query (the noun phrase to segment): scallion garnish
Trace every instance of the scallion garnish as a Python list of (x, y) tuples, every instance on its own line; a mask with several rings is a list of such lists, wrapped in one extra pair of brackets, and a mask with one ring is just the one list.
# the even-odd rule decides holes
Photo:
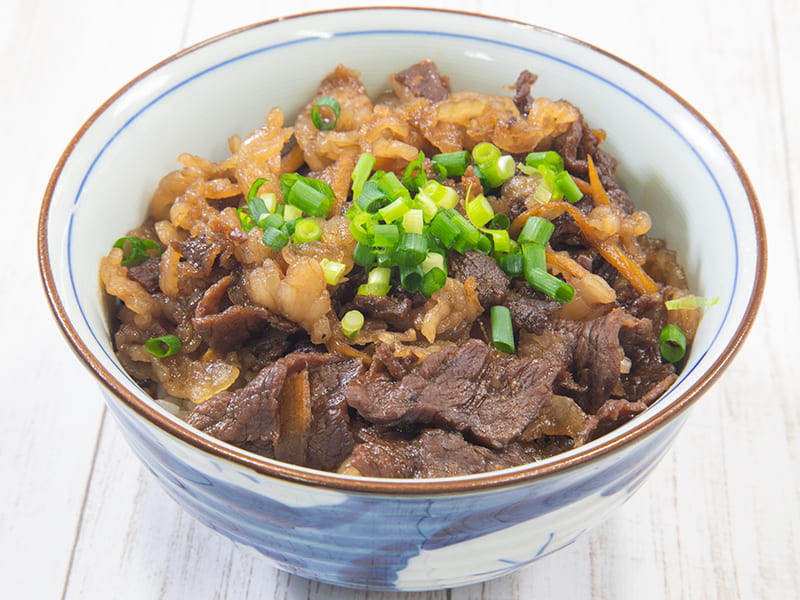
[(529, 153), (526, 157), (525, 164), (530, 167), (537, 168), (540, 166), (544, 166), (548, 169), (557, 172), (563, 171), (564, 167), (564, 162), (560, 155), (554, 151), (545, 151), (541, 152), (535, 152)]
[(515, 344), (513, 327), (510, 310), (506, 306), (498, 305), (493, 305), (490, 310), (491, 331), (492, 343), (494, 347), (503, 352), (511, 354), (515, 352)]
[(426, 258), (428, 250), (426, 237), (420, 234), (406, 232), (401, 235), (398, 243), (392, 256), (393, 261), (399, 266), (403, 266), (418, 265)]
[(446, 176), (449, 177), (463, 176), (471, 161), (469, 152), (467, 150), (454, 152), (436, 154), (430, 158), (433, 163), (442, 167)]
[(496, 213), (493, 218), (490, 224), (491, 228), (496, 229), (502, 229), (506, 230), (509, 229), (511, 222), (509, 217), (504, 213)]
[(543, 292), (550, 297), (560, 302), (565, 303), (571, 301), (574, 296), (574, 290), (572, 286), (551, 274), (546, 269), (546, 263), (544, 246), (536, 243), (521, 243), (525, 279), (533, 288)]
[(536, 216), (531, 216), (526, 222), (517, 239), (518, 243), (524, 243), (528, 242), (542, 245), (546, 245), (555, 228), (549, 220)]
[(488, 166), (494, 163), (500, 158), (502, 153), (498, 147), (489, 142), (480, 142), (472, 149), (472, 157), (475, 163), (483, 170)]
[(524, 264), (523, 255), (520, 253), (511, 253), (501, 257), (500, 265), (506, 274), (512, 277), (518, 277), (524, 275)]
[(403, 215), (402, 222), (402, 227), (406, 232), (413, 233), (422, 234), (424, 227), (424, 215), (422, 209), (411, 209)]
[(491, 205), (482, 193), (466, 203), (466, 211), (468, 219), (477, 227), (483, 227), (494, 218), (494, 211)]
[(373, 247), (382, 248), (394, 248), (398, 243), (400, 239), (400, 230), (398, 226), (394, 224), (379, 224), (381, 223), (373, 225)]
[(322, 235), (322, 230), (319, 224), (311, 218), (300, 218), (295, 221), (292, 241), (296, 243), (303, 243), (320, 240)]
[(182, 347), (182, 343), (178, 337), (171, 334), (170, 334), (159, 337), (151, 338), (146, 341), (145, 346), (146, 350), (159, 359), (179, 353)]
[(447, 278), (446, 272), (442, 269), (438, 267), (434, 267), (426, 272), (424, 274), (420, 291), (424, 296), (429, 297), (445, 285)]
[(284, 248), (289, 242), (289, 235), (280, 229), (270, 227), (263, 231), (262, 242), (276, 252), (278, 252)]
[(364, 185), (367, 180), (376, 161), (375, 157), (369, 153), (361, 153), (357, 162), (351, 175), (353, 198), (357, 199), (361, 193)]
[[(144, 238), (130, 236), (119, 238), (113, 245), (114, 248), (119, 248), (123, 250), (123, 259), (121, 263), (123, 266), (139, 260), (148, 260), (151, 256), (147, 250), (160, 250), (160, 245), (156, 241)], [(126, 258), (125, 255), (126, 244), (129, 249)]]
[(341, 323), (343, 333), (348, 337), (352, 338), (360, 331), (364, 324), (365, 320), (364, 316), (359, 310), (349, 310), (343, 317)]
[(391, 269), (388, 267), (375, 267), (369, 272), (367, 283), (360, 286), (357, 293), (362, 295), (385, 296), (391, 288)]
[(364, 211), (370, 213), (374, 213), (384, 206), (387, 199), (386, 195), (378, 186), (377, 182), (371, 181), (366, 181), (363, 185), (359, 194), (355, 200), (356, 205)]
[(378, 213), (387, 223), (391, 223), (400, 219), (411, 209), (402, 197), (397, 199), (380, 209)]
[(318, 130), (327, 131), (334, 129), (338, 120), (341, 110), (341, 105), (335, 98), (328, 96), (321, 96), (318, 100), (312, 110), (311, 116), (313, 124)]
[(257, 194), (260, 187), (268, 180), (265, 178), (258, 178), (252, 182), (247, 195), (247, 201), (252, 200)]
[(326, 281), (329, 285), (336, 285), (341, 281), (347, 266), (343, 263), (325, 258), (322, 258), (319, 262), (323, 270)]
[(702, 307), (715, 305), (719, 300), (719, 296), (712, 299), (698, 296), (687, 296), (666, 301), (665, 305), (668, 310), (689, 309), (693, 309)]
[(659, 338), (661, 355), (667, 361), (673, 363), (677, 362), (683, 358), (685, 354), (687, 341), (684, 333), (677, 325), (669, 324), (662, 329)]
[(366, 268), (372, 265), (376, 257), (374, 252), (369, 245), (358, 241), (353, 253), (353, 257), (354, 263), (362, 267)]
[(422, 286), (424, 275), (420, 265), (416, 264), (417, 265), (400, 265), (399, 270), (400, 282), (403, 288), (411, 292), (420, 291)]
[(423, 168), (424, 153), (420, 151), (417, 159), (413, 161), (409, 162), (404, 172), (403, 179), (403, 183), (408, 190), (412, 192), (416, 192), (426, 183), (427, 179), (425, 172)]
[(320, 180), (302, 176), (295, 173), (287, 173), (281, 176), (280, 184), (283, 191), (284, 201), (288, 204), (298, 208), (310, 216), (322, 218), (327, 218), (329, 214), (331, 203), (335, 196), (330, 185)]
[(561, 191), (566, 199), (571, 203), (575, 203), (583, 198), (583, 194), (580, 190), (570, 174), (566, 171), (562, 171), (555, 176), (555, 185), (557, 189)]

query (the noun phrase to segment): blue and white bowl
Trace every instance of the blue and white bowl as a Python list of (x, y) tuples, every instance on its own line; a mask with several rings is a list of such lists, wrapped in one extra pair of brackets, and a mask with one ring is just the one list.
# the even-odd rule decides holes
[[(754, 191), (740, 163), (709, 123), (669, 89), (640, 70), (586, 43), (534, 26), (471, 14), (431, 10), (378, 8), (319, 12), (245, 27), (184, 50), (143, 73), (103, 104), (74, 137), (55, 168), (44, 198), (38, 232), (41, 271), (52, 308), (71, 346), (101, 383), (109, 407), (134, 450), (178, 503), (205, 524), (262, 555), (283, 570), (332, 584), (380, 590), (420, 590), (458, 586), (500, 576), (567, 545), (631, 496), (667, 451), (687, 416), (687, 408), (707, 389), (730, 362), (753, 321), (763, 291), (766, 265), (765, 231)], [(426, 57), (435, 60), (454, 88), (499, 93), (525, 68), (539, 75), (535, 94), (568, 99), (580, 107), (589, 123), (608, 132), (605, 148), (620, 160), (618, 177), (638, 206), (652, 214), (655, 236), (667, 238), (687, 269), (693, 291), (721, 299), (706, 313), (684, 370), (670, 390), (648, 410), (610, 434), (580, 448), (538, 463), (490, 473), (456, 478), (405, 481), (349, 477), (292, 466), (250, 454), (196, 431), (158, 406), (126, 373), (115, 356), (98, 281), (98, 264), (120, 233), (141, 223), (159, 177), (176, 167), (176, 156), (185, 151), (219, 160), (227, 154), (226, 138), (255, 129), (272, 106), (282, 106), (288, 121), (338, 62), (359, 70), (371, 95), (388, 88), (388, 75)]]

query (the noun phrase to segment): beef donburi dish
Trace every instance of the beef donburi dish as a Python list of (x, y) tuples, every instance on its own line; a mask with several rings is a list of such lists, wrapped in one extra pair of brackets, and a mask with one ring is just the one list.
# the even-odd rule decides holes
[(245, 137), (229, 138), (230, 154), (217, 162), (187, 153), (178, 157), (182, 167), (161, 178), (142, 225), (120, 238), (100, 264), (100, 280), (111, 302), (115, 348), (124, 367), (156, 400), (208, 435), (263, 456), (320, 470), (375, 477), (424, 478), (476, 473), (530, 463), (588, 443), (646, 410), (674, 382), (697, 329), (703, 300), (691, 295), (683, 269), (665, 242), (649, 237), (650, 217), (634, 205), (615, 179), (616, 160), (601, 148), (607, 134), (587, 123), (577, 105), (532, 95), (536, 76), (527, 70), (497, 95), (455, 90), (433, 62), (423, 61), (390, 76), (384, 93), (370, 98), (355, 70), (336, 66), (289, 125), (280, 107), (269, 110), (263, 125)]

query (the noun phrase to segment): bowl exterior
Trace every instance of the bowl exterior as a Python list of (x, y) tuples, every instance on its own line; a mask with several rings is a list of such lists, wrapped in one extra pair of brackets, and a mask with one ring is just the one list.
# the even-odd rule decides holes
[(229, 461), (202, 452), (143, 420), (108, 391), (106, 401), (129, 444), (174, 500), (203, 524), (267, 558), (282, 570), (325, 583), (361, 589), (393, 591), (433, 590), (465, 585), (499, 577), (566, 546), (600, 522), (635, 492), (666, 452), (685, 419), (685, 414), (652, 434), (594, 462), (552, 476), (527, 483), (454, 494), (428, 495), (365, 494), (331, 489), (266, 476)]

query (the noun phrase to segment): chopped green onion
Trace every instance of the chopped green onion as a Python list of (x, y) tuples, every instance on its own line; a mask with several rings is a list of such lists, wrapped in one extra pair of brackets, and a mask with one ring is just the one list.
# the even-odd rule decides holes
[(505, 229), (483, 229), (482, 231), (487, 235), (491, 236), (493, 249), (494, 251), (499, 252), (506, 253), (511, 251), (511, 240), (508, 231)]
[(563, 160), (557, 152), (553, 151), (545, 151), (541, 152), (535, 152), (529, 153), (526, 157), (526, 165), (536, 168), (542, 165), (555, 172), (559, 172), (564, 170), (564, 165)]
[(287, 204), (295, 206), (310, 216), (322, 218), (327, 218), (330, 211), (331, 202), (335, 199), (335, 195), (329, 184), (320, 180), (299, 175), (295, 173), (286, 173), (280, 177), (280, 183), (283, 193), (284, 200)]
[(516, 165), (512, 156), (508, 155), (503, 155), (494, 162), (486, 166), (481, 166), (481, 170), (484, 178), (488, 184), (490, 189), (498, 187), (513, 176), (516, 169)]
[(367, 227), (371, 225), (372, 218), (370, 214), (359, 210), (356, 214), (350, 215), (350, 220), (349, 229), (352, 236), (357, 242), (368, 245), (370, 234)]
[(398, 198), (389, 204), (380, 209), (378, 213), (387, 223), (391, 223), (403, 217), (410, 209), (410, 208), (402, 198)]
[(174, 355), (180, 352), (182, 345), (181, 341), (177, 336), (170, 334), (162, 336), (148, 339), (145, 343), (146, 350), (156, 357), (161, 358)]
[(424, 153), (420, 151), (417, 160), (409, 162), (404, 172), (403, 179), (403, 183), (408, 190), (415, 192), (419, 190), (424, 185), (427, 180), (425, 172), (423, 168)]
[(298, 243), (303, 243), (320, 240), (322, 235), (322, 230), (319, 224), (311, 218), (300, 218), (295, 221), (294, 227), (293, 242)]
[(258, 178), (252, 182), (247, 195), (247, 201), (249, 201), (256, 197), (257, 193), (260, 188), (267, 180), (266, 178)]
[(127, 258), (124, 257), (120, 264), (125, 265), (138, 260), (147, 260), (151, 257), (146, 250), (160, 250), (160, 246), (156, 241), (145, 238), (131, 237), (120, 237), (113, 245), (114, 248), (119, 248), (123, 250), (123, 258), (124, 255), (126, 242), (130, 247)]
[(546, 271), (539, 269), (528, 269), (526, 264), (525, 271), (525, 275), (526, 279), (531, 286), (541, 291), (550, 297), (560, 302), (565, 303), (571, 301), (574, 296), (574, 290), (572, 286), (552, 275)]
[(440, 289), (445, 285), (447, 278), (446, 272), (437, 266), (424, 273), (422, 284), (420, 290), (425, 297), (429, 297), (436, 291)]
[(432, 269), (437, 268), (446, 273), (446, 266), (443, 254), (433, 251), (429, 251), (426, 257), (420, 265), (423, 275)]
[(714, 306), (719, 300), (719, 296), (712, 299), (698, 296), (686, 296), (684, 297), (678, 298), (666, 301), (665, 305), (668, 310), (689, 309), (699, 308), (705, 306)]
[(477, 240), (475, 247), (476, 250), (484, 254), (490, 254), (493, 249), (493, 245), (492, 241), (488, 236), (481, 234)]
[(260, 195), (259, 197), (264, 201), (265, 207), (268, 212), (275, 213), (278, 207), (277, 196), (275, 193), (269, 192)]
[(412, 233), (422, 234), (424, 225), (424, 215), (422, 209), (411, 209), (403, 215), (402, 224), (403, 229), (407, 232)]
[(390, 171), (383, 174), (378, 180), (378, 185), (381, 190), (384, 191), (391, 200), (395, 200), (403, 198), (410, 198), (409, 192), (403, 185), (394, 173)]
[(359, 310), (350, 310), (342, 317), (341, 325), (343, 332), (347, 337), (352, 338), (360, 331), (364, 324), (365, 320), (364, 316)]
[(504, 353), (513, 354), (515, 351), (514, 333), (510, 310), (506, 306), (498, 305), (493, 305), (490, 310), (491, 332), (492, 342), (493, 346)]
[(508, 254), (502, 257), (500, 261), (500, 266), (506, 274), (512, 277), (518, 277), (524, 275), (524, 262), (523, 255), (519, 253), (512, 254)]
[(373, 181), (366, 181), (363, 186), (360, 193), (355, 200), (356, 205), (368, 213), (374, 213), (384, 206), (387, 196), (378, 186), (377, 182)]
[(501, 213), (496, 213), (492, 220), (490, 224), (491, 228), (496, 229), (501, 229), (505, 230), (509, 229), (511, 223), (510, 219), (507, 214)]
[(499, 148), (490, 142), (480, 142), (472, 149), (472, 158), (482, 171), (486, 167), (495, 163), (501, 156), (501, 152)]
[(351, 175), (353, 198), (358, 198), (362, 191), (362, 189), (370, 174), (376, 160), (372, 154), (366, 152), (361, 154)]
[(375, 259), (375, 254), (372, 249), (368, 245), (358, 241), (353, 253), (353, 259), (354, 263), (365, 268), (371, 266)]
[(398, 243), (392, 256), (393, 261), (399, 266), (407, 266), (420, 264), (426, 258), (428, 249), (426, 239), (424, 235), (413, 233), (403, 233)]
[(477, 164), (473, 164), (473, 171), (475, 176), (478, 177), (480, 183), (483, 190), (492, 189), (488, 181), (484, 175), (482, 170)]
[(423, 213), (423, 218), (425, 222), (430, 222), (438, 212), (439, 208), (435, 202), (427, 195), (421, 191), (414, 197), (414, 205), (419, 207)]
[[(335, 98), (328, 96), (321, 96), (318, 100), (312, 110), (311, 116), (313, 124), (318, 130), (327, 131), (334, 129), (338, 120), (341, 110), (341, 105)], [(320, 115), (323, 110), (326, 114)]]
[(400, 282), (403, 288), (411, 292), (419, 291), (422, 286), (424, 276), (420, 264), (414, 265), (403, 265), (399, 266)]
[(535, 243), (521, 243), (521, 249), (526, 271), (530, 269), (542, 271), (547, 271), (545, 246)]
[(466, 203), (466, 211), (468, 219), (477, 227), (483, 227), (494, 218), (494, 211), (491, 205), (482, 193)]
[(358, 294), (364, 295), (385, 296), (391, 288), (391, 269), (388, 267), (375, 267), (369, 272), (367, 283), (359, 286)]
[(454, 152), (437, 154), (431, 157), (432, 162), (436, 165), (440, 165), (444, 170), (446, 177), (463, 176), (471, 161), (469, 152), (467, 150)]
[(536, 216), (531, 216), (528, 219), (518, 237), (518, 243), (529, 242), (545, 245), (548, 241), (553, 232), (555, 227), (549, 220)]
[(255, 222), (258, 222), (264, 215), (272, 213), (267, 208), (265, 200), (257, 196), (247, 200), (247, 207), (250, 215)]
[(288, 236), (291, 237), (294, 233), (296, 220), (285, 222), (278, 228), (282, 231)]
[(373, 247), (390, 248), (395, 247), (400, 239), (400, 232), (398, 226), (394, 224), (375, 224), (373, 228)]
[(268, 213), (259, 218), (257, 223), (258, 227), (264, 230), (271, 227), (273, 228), (280, 229), (283, 224), (284, 226), (284, 219), (277, 215), (272, 213)]
[(284, 248), (289, 242), (289, 235), (280, 229), (270, 227), (263, 231), (262, 242), (273, 250), (278, 252)]
[(562, 171), (555, 176), (555, 186), (560, 190), (570, 203), (574, 203), (577, 202), (583, 198), (583, 194), (571, 176), (567, 171)]
[(480, 242), (482, 233), (465, 217), (454, 209), (448, 209), (448, 213), (453, 224), (460, 229), (458, 237), (452, 245), (453, 248), (462, 253), (467, 250), (471, 250), (477, 247)]
[(302, 217), (303, 211), (299, 207), (289, 204), (285, 204), (283, 210), (283, 217), (285, 221), (293, 221), (301, 217)]
[(429, 181), (423, 187), (421, 191), (435, 203), (439, 207), (443, 209), (453, 209), (458, 205), (459, 197), (455, 189), (441, 184), (435, 181)]
[(451, 248), (461, 232), (461, 230), (453, 221), (450, 213), (453, 209), (439, 211), (431, 222), (430, 229), (435, 236), (442, 242), (446, 248)]
[(320, 266), (322, 267), (326, 280), (329, 285), (337, 285), (340, 281), (346, 269), (346, 264), (337, 261), (333, 261), (323, 257), (320, 261)]
[(685, 335), (677, 325), (669, 324), (662, 329), (659, 338), (661, 355), (667, 361), (673, 363), (677, 362), (685, 356), (687, 341)]

